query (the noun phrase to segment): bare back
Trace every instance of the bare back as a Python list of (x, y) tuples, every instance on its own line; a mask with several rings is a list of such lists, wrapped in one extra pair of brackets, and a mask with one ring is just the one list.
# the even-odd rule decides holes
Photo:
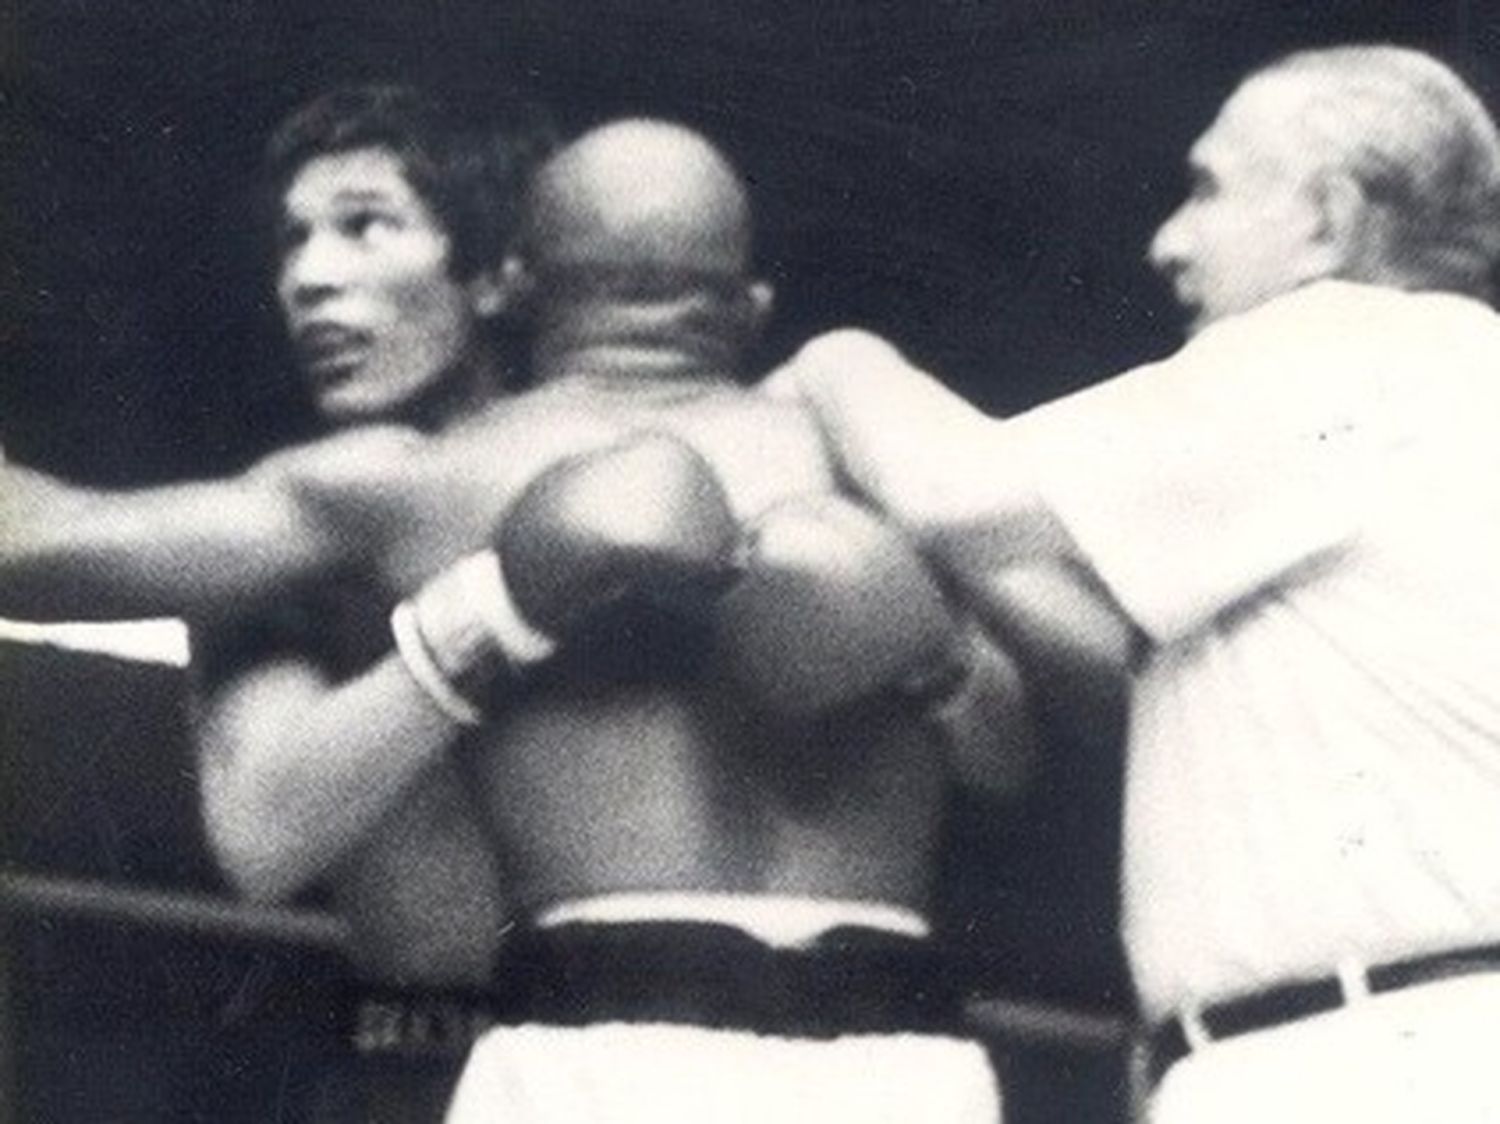
[[(735, 891), (881, 900), (923, 906), (945, 779), (935, 738), (909, 706), (873, 705), (841, 725), (788, 730), (756, 716), (716, 676), (713, 658), (684, 635), (578, 637), (529, 682), (500, 686), (488, 724), (455, 745), (422, 774), (368, 833), (327, 871), (338, 907), (351, 923), (357, 957), (366, 972), (387, 980), (429, 984), (482, 983), (508, 917), (565, 898), (622, 890)], [(463, 553), (488, 546), (502, 514), (539, 471), (565, 457), (609, 445), (640, 430), (668, 431), (695, 446), (719, 472), (739, 516), (747, 520), (785, 499), (833, 489), (818, 433), (799, 409), (731, 386), (604, 385), (565, 380), (496, 405), (430, 440), (389, 471), (392, 496), (380, 496), (374, 567), (326, 590), (308, 608), (321, 663), (335, 682), (358, 673), (390, 650), (387, 616), (393, 605)]]
[[(696, 649), (692, 637), (667, 636), (662, 660), (634, 650), (615, 662), (596, 650), (567, 655), (481, 736), (477, 763), (512, 890), (528, 909), (562, 898), (624, 890), (769, 892), (833, 898), (869, 898), (922, 906), (941, 793), (939, 750), (909, 707), (873, 708), (835, 729), (776, 728), (750, 711), (716, 676), (711, 650)], [(684, 399), (618, 390), (590, 391), (563, 387), (547, 393), (578, 415), (620, 419), (631, 428), (668, 431), (691, 444), (715, 466), (743, 520), (791, 497), (833, 490), (818, 434), (799, 409), (726, 386)]]
[[(716, 677), (710, 653), (697, 651), (684, 635), (630, 640), (668, 650), (663, 660), (631, 650), (610, 654), (581, 641), (502, 705), (464, 753), (478, 780), (509, 893), (528, 910), (560, 898), (626, 889), (768, 892), (880, 899), (922, 905), (942, 785), (938, 749), (913, 712), (892, 708), (864, 713), (839, 729), (818, 732), (772, 727), (749, 711)], [(512, 498), (545, 464), (641, 430), (667, 431), (695, 446), (719, 472), (738, 515), (747, 520), (784, 499), (833, 490), (819, 435), (800, 409), (727, 385), (699, 389), (560, 381), (510, 402), (449, 438), (441, 454), (469, 484), (447, 490), (458, 497), (391, 552), (387, 572), (394, 593), (405, 592), (459, 550), (481, 545)]]

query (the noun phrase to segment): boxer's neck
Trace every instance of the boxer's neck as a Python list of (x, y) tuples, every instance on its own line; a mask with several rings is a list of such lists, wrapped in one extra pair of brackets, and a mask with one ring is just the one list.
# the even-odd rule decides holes
[(567, 317), (539, 327), (532, 346), (532, 373), (539, 385), (565, 378), (582, 378), (603, 383), (652, 383), (669, 384), (738, 381), (743, 347), (737, 333), (726, 329), (713, 317), (692, 310), (679, 316), (642, 308), (611, 310), (607, 317), (582, 321)]
[(457, 366), (425, 393), (404, 404), (390, 420), (400, 422), (429, 433), (441, 432), (457, 422), (479, 413), (504, 394), (511, 380), (503, 365), (492, 351), (486, 348), (465, 357)]
[(545, 385), (565, 381), (595, 383), (602, 390), (642, 391), (654, 387), (683, 389), (699, 385), (713, 385), (737, 381), (738, 370), (721, 358), (682, 351), (626, 344), (564, 349), (539, 356), (534, 371), (538, 384)]

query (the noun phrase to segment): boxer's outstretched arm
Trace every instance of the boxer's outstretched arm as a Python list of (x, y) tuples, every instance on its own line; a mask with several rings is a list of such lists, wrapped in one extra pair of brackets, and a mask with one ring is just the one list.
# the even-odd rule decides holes
[(25, 468), (9, 465), (0, 470), (0, 614), (30, 619), (98, 619), (176, 615), (205, 620), (258, 601), (329, 566), (338, 553), (338, 543), (309, 522), (279, 473), (254, 470), (236, 478), (125, 491), (105, 491), (74, 486)]
[(180, 615), (196, 622), (212, 622), (270, 602), (304, 581), (322, 576), (366, 548), (358, 541), (366, 526), (408, 500), (396, 493), (421, 437), (395, 425), (361, 427), (277, 452), (236, 476), (132, 490), (100, 490), (72, 485), (40, 472), (0, 462), (0, 614), (30, 619), (99, 619)]

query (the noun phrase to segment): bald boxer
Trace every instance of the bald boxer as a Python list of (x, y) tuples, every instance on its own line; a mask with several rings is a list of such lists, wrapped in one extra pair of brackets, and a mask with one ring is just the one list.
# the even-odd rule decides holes
[[(703, 138), (662, 122), (627, 122), (591, 133), (546, 165), (533, 190), (518, 277), (532, 294), (538, 390), (453, 418), (427, 438), (382, 502), (352, 516), (384, 543), (361, 582), (330, 591), (311, 631), (285, 639), (215, 677), (205, 696), (201, 739), (207, 823), (224, 867), (248, 893), (277, 898), (326, 877), (352, 921), (367, 971), (426, 986), (495, 982), (505, 1022), (476, 1046), (451, 1119), (709, 1118), (818, 1102), (826, 1118), (994, 1120), (998, 1095), (980, 1049), (956, 1037), (954, 995), (932, 963), (925, 912), (944, 791), (957, 771), (930, 706), (936, 696), (965, 708), (971, 662), (929, 578), (898, 534), (833, 494), (817, 433), (797, 410), (742, 389), (740, 362), (770, 303), (750, 275), (749, 209), (737, 174)], [(1002, 661), (987, 765), (1001, 774), (1026, 727)], [(333, 285), (294, 254), (282, 266), (282, 296)]]
[[(847, 471), (922, 537), (995, 623), (1056, 608), (1059, 630), (1034, 629), (1042, 644), (1128, 653), (1109, 616), (1146, 638), (1134, 676), (1126, 800), (1125, 935), (1160, 1082), (1150, 1106), (1156, 1121), (1482, 1121), (1500, 1118), (1492, 1058), (1500, 1027), (1500, 653), (1497, 320), (1489, 304), (1500, 248), (1500, 135), (1478, 98), (1441, 62), (1413, 50), (1361, 45), (1294, 54), (1249, 77), (1189, 154), (1194, 193), (1157, 233), (1151, 254), (1192, 316), (1194, 337), (1178, 354), (1002, 424), (984, 419), (867, 335), (823, 339), (782, 380), (814, 406)], [(1017, 598), (1005, 575), (1017, 565), (1048, 574), (1049, 603)]]

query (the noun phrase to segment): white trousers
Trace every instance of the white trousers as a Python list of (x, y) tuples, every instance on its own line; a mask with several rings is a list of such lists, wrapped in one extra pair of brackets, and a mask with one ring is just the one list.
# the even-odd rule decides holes
[(448, 1113), (447, 1124), (585, 1124), (768, 1124), (803, 1120), (820, 1124), (998, 1124), (1001, 1118), (998, 1087), (984, 1051), (974, 1042), (924, 1035), (852, 1035), (829, 1040), (776, 1038), (747, 1032), (675, 1025), (614, 1023), (580, 1028), (545, 1026), (497, 1027), (484, 1034), (472, 1050)]
[(1500, 973), (1462, 977), (1372, 997), (1325, 1014), (1214, 1043), (1185, 1057), (1169, 1070), (1149, 1106), (1151, 1124), (1338, 1124), (1500, 1124)]

